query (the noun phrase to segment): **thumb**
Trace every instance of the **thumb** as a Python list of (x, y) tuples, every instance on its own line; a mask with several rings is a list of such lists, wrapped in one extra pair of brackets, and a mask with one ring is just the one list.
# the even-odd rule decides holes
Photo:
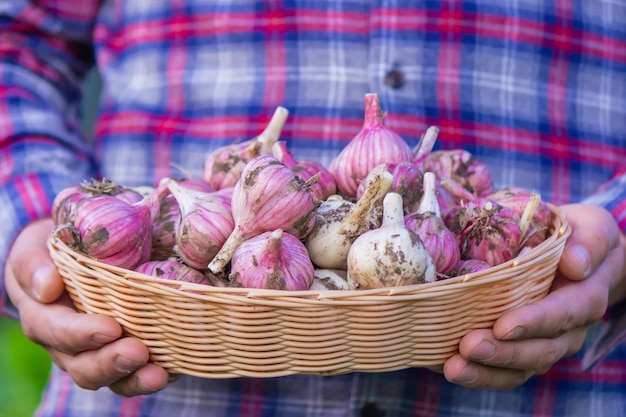
[(12, 275), (24, 292), (37, 301), (43, 303), (49, 303), (58, 299), (64, 293), (64, 285), (50, 256), (46, 243), (48, 236), (52, 233), (53, 223), (51, 219), (41, 219), (27, 225), (17, 237), (9, 253), (7, 260), (7, 273)]
[(567, 217), (572, 229), (559, 264), (559, 272), (569, 279), (574, 280), (585, 279), (597, 270), (609, 253), (620, 245), (620, 233), (615, 221), (609, 212), (600, 207), (581, 204), (571, 204), (560, 207)]

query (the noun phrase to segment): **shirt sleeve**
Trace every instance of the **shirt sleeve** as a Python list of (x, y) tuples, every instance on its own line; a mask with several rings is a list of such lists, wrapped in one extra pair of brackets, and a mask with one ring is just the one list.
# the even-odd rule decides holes
[(93, 65), (93, 52), (91, 47), (92, 29), (98, 2), (83, 0), (65, 0), (33, 2), (24, 0), (13, 0), (0, 3), (0, 208), (0, 271), (0, 313), (12, 317), (18, 317), (4, 290), (4, 271), (7, 255), (13, 241), (22, 228), (33, 220), (49, 215), (52, 200), (60, 190), (85, 178), (95, 176), (95, 165), (88, 146), (83, 137), (79, 122), (79, 114), (82, 82), (86, 73)]
[[(591, 369), (612, 351), (616, 346), (626, 341), (626, 300), (622, 300), (617, 304), (611, 307), (599, 325), (589, 333), (590, 343), (584, 354), (582, 365), (584, 369)], [(602, 186), (597, 193), (582, 202), (603, 207), (613, 215), (622, 233), (626, 233), (626, 168), (617, 173), (615, 177)]]

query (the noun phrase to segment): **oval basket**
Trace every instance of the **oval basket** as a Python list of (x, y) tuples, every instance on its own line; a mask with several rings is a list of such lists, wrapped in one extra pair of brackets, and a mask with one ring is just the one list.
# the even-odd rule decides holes
[(543, 298), (550, 289), (567, 238), (571, 231), (568, 222), (559, 209), (551, 205), (553, 225), (549, 238), (537, 247), (511, 261), (480, 272), (433, 283), (362, 291), (287, 291), (216, 287), (163, 280), (108, 265), (74, 251), (53, 236), (48, 241), (50, 252), (76, 308), (81, 312), (111, 316), (119, 322), (127, 334), (141, 339), (149, 348), (152, 362), (171, 372), (207, 378), (274, 377), (295, 374), (331, 375), (353, 372), (381, 372), (408, 368), (440, 365), (457, 351), (460, 339), (471, 330), (490, 327), (505, 311)]

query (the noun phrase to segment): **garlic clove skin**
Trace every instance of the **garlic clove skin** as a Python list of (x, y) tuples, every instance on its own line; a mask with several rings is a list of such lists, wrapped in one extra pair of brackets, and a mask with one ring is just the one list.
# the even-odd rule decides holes
[(318, 291), (325, 291), (350, 290), (347, 279), (347, 271), (335, 269), (318, 269), (320, 268), (314, 270), (314, 278), (309, 290)]
[(402, 198), (399, 194), (391, 192), (386, 195), (383, 202), (383, 223), (381, 227), (364, 233), (355, 240), (349, 251), (347, 280), (351, 289), (359, 290), (409, 285), (436, 281), (436, 268), (431, 257), (418, 236), (404, 225), (404, 219)]
[(296, 291), (308, 290), (314, 279), (314, 268), (308, 256), (306, 249), (300, 240), (294, 236), (284, 232), (281, 228), (270, 232), (266, 232), (251, 238), (241, 243), (234, 252), (232, 259), (231, 272), (228, 278), (245, 288), (251, 288)]

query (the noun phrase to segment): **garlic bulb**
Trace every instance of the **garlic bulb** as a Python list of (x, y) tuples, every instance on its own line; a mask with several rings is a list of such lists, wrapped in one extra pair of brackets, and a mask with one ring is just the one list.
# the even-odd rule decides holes
[(131, 204), (141, 201), (144, 197), (135, 190), (117, 184), (105, 178), (103, 179), (93, 179), (89, 181), (84, 181), (79, 185), (70, 186), (60, 191), (54, 198), (51, 209), (51, 215), (56, 224), (62, 224), (70, 221), (72, 205), (84, 199), (99, 196), (112, 196)]
[[(543, 242), (547, 237), (549, 229), (552, 223), (552, 215), (549, 207), (547, 203), (541, 199), (540, 195), (529, 190), (519, 187), (507, 187), (490, 194), (487, 198), (492, 200), (505, 207), (509, 207), (514, 213), (520, 217), (520, 227), (522, 234), (522, 239), (521, 246), (532, 248)], [(525, 212), (530, 215), (529, 218), (522, 218)]]
[(429, 171), (424, 174), (424, 195), (420, 203), (418, 211), (405, 216), (405, 225), (419, 236), (434, 261), (438, 273), (449, 276), (456, 267), (460, 259), (460, 250), (455, 235), (445, 224), (441, 214), (436, 194), (435, 175)]
[(318, 291), (341, 290), (349, 290), (349, 286), (347, 280), (347, 273), (345, 270), (331, 269), (315, 269), (314, 274), (314, 278), (309, 290)]
[(384, 197), (383, 206), (383, 223), (380, 228), (365, 232), (356, 239), (349, 250), (347, 263), (348, 267), (347, 279), (351, 289), (369, 289), (416, 284), (436, 281), (436, 271), (434, 262), (418, 236), (404, 225), (404, 221), (402, 197), (396, 193), (389, 193)]
[(210, 263), (209, 268), (212, 272), (217, 273), (223, 270), (231, 259), (234, 251), (239, 244), (247, 239), (268, 231), (281, 229), (299, 239), (305, 238), (313, 228), (315, 201), (308, 185), (291, 170), (281, 163), (273, 156), (263, 155), (255, 158), (247, 164), (240, 178), (235, 185), (232, 196), (232, 212), (235, 224), (234, 229), (220, 250)]
[[(213, 191), (212, 187), (202, 179), (197, 178), (188, 177), (176, 180), (168, 178), (163, 178), (159, 183), (157, 187), (152, 189), (147, 195), (156, 194), (155, 200), (158, 205), (158, 214), (154, 215), (152, 221), (152, 248), (151, 261), (158, 261), (166, 260), (177, 255), (175, 248), (176, 244), (176, 232), (180, 218), (180, 209), (177, 200), (171, 193), (168, 187), (168, 182), (174, 181), (183, 188), (209, 193)], [(144, 187), (146, 193), (148, 189)]]
[(208, 263), (218, 252), (234, 229), (234, 221), (231, 210), (231, 202), (227, 197), (186, 188), (182, 186), (173, 180), (168, 180), (167, 186), (177, 201), (180, 213), (175, 235), (176, 247), (176, 252), (188, 266), (198, 269), (206, 269)]
[(230, 280), (237, 283), (242, 287), (252, 288), (297, 291), (306, 290), (310, 287), (314, 276), (314, 268), (308, 256), (306, 249), (299, 239), (292, 235), (284, 233), (282, 229), (277, 229), (271, 232), (265, 232), (242, 242), (233, 253), (231, 268)]
[(334, 176), (340, 193), (348, 197), (355, 197), (359, 183), (365, 178), (374, 167), (383, 163), (392, 163), (409, 162), (413, 160), (414, 156), (410, 148), (404, 139), (383, 124), (384, 114), (381, 109), (378, 94), (368, 92), (365, 96), (365, 111), (363, 127), (358, 133), (331, 162), (328, 169)]
[(518, 223), (519, 219), (510, 208), (504, 207), (491, 200), (480, 200), (480, 205), (470, 203), (458, 207), (450, 211), (446, 216), (444, 220), (449, 229), (457, 236), (462, 259), (477, 259), (486, 262), (490, 265), (494, 266), (510, 260), (517, 255), (519, 249), (521, 234), (520, 228)]
[(477, 272), (491, 268), (491, 265), (484, 261), (475, 259), (470, 259), (466, 260), (461, 260), (457, 265), (457, 267), (454, 273), (454, 276), (460, 276)]
[(205, 277), (203, 273), (199, 271), (173, 260), (166, 260), (162, 261), (150, 261), (142, 264), (136, 267), (134, 271), (147, 275), (163, 279), (208, 285), (210, 284), (209, 280)]
[(61, 240), (76, 250), (107, 264), (133, 270), (137, 266), (149, 260), (151, 251), (151, 216), (152, 202), (149, 196), (139, 202), (130, 204), (116, 197), (103, 195), (83, 199), (73, 204), (71, 211), (72, 216), (68, 223), (57, 225), (56, 234)]
[(478, 197), (485, 197), (494, 191), (491, 174), (487, 166), (479, 161), (468, 151), (461, 149), (456, 149), (452, 150), (441, 150), (433, 152), (424, 159), (424, 171), (433, 172), (440, 181), (446, 178), (451, 178), (472, 194)]
[(305, 240), (305, 244), (311, 259), (318, 268), (339, 269), (347, 269), (347, 260), (348, 252), (353, 241), (361, 234), (371, 228), (370, 213), (378, 201), (382, 199), (389, 189), (393, 181), (392, 175), (387, 172), (383, 172), (371, 180), (364, 194), (356, 203), (340, 198), (330, 198), (320, 203), (315, 212), (315, 223), (312, 230)]
[(256, 137), (242, 143), (236, 143), (222, 147), (212, 152), (206, 159), (203, 166), (203, 178), (215, 190), (219, 190), (223, 188), (232, 187), (239, 178), (246, 164), (255, 157), (261, 155), (270, 155), (272, 146), (279, 138), (289, 113), (286, 108), (279, 106), (275, 110), (271, 119), (263, 132)]
[(272, 152), (275, 157), (286, 166), (294, 171), (295, 174), (305, 181), (309, 181), (313, 177), (317, 175), (319, 179), (310, 185), (311, 191), (313, 195), (318, 201), (322, 201), (332, 195), (336, 194), (337, 190), (336, 182), (332, 174), (317, 161), (307, 160), (296, 161), (288, 150), (284, 142), (280, 141), (273, 144)]
[[(360, 198), (373, 178), (383, 172), (387, 172), (391, 174), (394, 179), (389, 191), (399, 193), (403, 198), (404, 209), (406, 213), (414, 212), (418, 207), (423, 195), (423, 172), (415, 165), (409, 162), (401, 162), (399, 163), (387, 163), (381, 164), (373, 168), (364, 180), (359, 185), (357, 189), (357, 198)], [(382, 206), (382, 198), (378, 203)]]

